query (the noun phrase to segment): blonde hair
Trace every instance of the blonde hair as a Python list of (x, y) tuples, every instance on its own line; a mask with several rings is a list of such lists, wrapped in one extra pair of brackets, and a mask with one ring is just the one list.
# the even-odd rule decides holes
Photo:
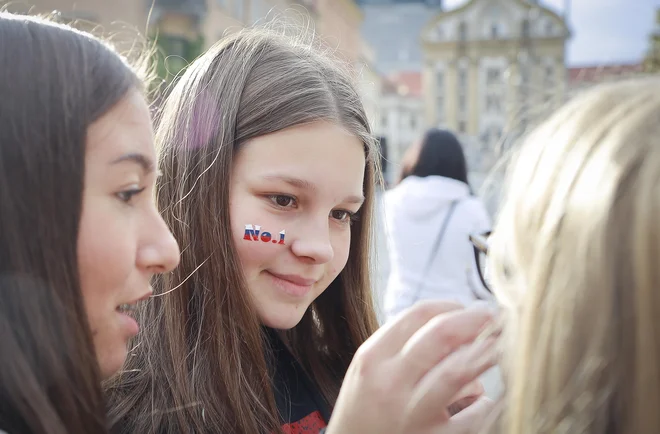
[(494, 287), (506, 311), (505, 364), (507, 388), (501, 429), (507, 434), (574, 433), (660, 433), (660, 154), (660, 78), (649, 78), (604, 85), (587, 92), (568, 104), (532, 133), (523, 145), (510, 174), (508, 190), (493, 236), (491, 251)]

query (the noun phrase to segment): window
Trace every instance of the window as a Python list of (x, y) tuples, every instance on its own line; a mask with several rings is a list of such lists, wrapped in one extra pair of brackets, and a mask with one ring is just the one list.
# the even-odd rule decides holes
[(381, 122), (383, 127), (387, 126), (388, 120), (388, 119), (387, 115), (383, 114), (381, 118)]
[(439, 70), (436, 74), (436, 79), (437, 93), (440, 94), (444, 93), (444, 72)]
[(444, 111), (445, 109), (444, 104), (445, 104), (443, 96), (438, 96), (436, 103), (437, 120), (439, 123), (444, 121)]
[(545, 26), (545, 31), (546, 35), (551, 36), (553, 35), (554, 31), (554, 26), (552, 22), (550, 21), (546, 21)]
[(415, 130), (417, 128), (417, 124), (416, 119), (414, 115), (411, 115), (410, 120), (410, 128), (411, 130)]
[(554, 68), (550, 65), (549, 65), (545, 67), (545, 79), (546, 87), (552, 87), (554, 84)]
[(465, 91), (467, 87), (467, 71), (464, 69), (460, 69), (459, 72), (459, 87), (461, 91)]
[(467, 107), (467, 101), (465, 93), (460, 93), (459, 96), (458, 100), (459, 110), (462, 114), (463, 113), (466, 111)]
[(498, 24), (494, 23), (491, 26), (490, 35), (492, 39), (498, 39), (500, 35), (500, 31)]
[(530, 77), (529, 76), (529, 71), (527, 67), (521, 67), (520, 70), (520, 77), (521, 85), (525, 87), (528, 86)]
[(467, 25), (465, 22), (461, 22), (459, 25), (459, 32), (458, 30), (459, 36), (459, 40), (462, 41), (466, 41), (467, 39)]
[(495, 95), (487, 95), (486, 100), (486, 111), (490, 113), (500, 113), (502, 110), (502, 106), (501, 99), (499, 96)]
[(501, 23), (502, 11), (500, 6), (496, 4), (491, 4), (485, 12), (487, 26), (486, 24), (485, 28), (486, 32), (485, 35), (487, 38), (496, 39), (500, 38), (503, 33), (503, 27)]
[(500, 69), (496, 68), (488, 68), (487, 70), (486, 77), (486, 81), (488, 85), (500, 84), (501, 80), (501, 73)]
[(466, 133), (466, 122), (464, 121), (459, 121), (458, 125), (458, 129), (459, 133)]
[(553, 65), (547, 65), (545, 69), (545, 74), (548, 79), (552, 78), (554, 73), (554, 68), (551, 66)]
[(530, 24), (529, 20), (525, 18), (525, 19), (522, 20), (521, 31), (521, 33), (523, 37), (529, 37), (530, 35)]
[(467, 78), (467, 73), (466, 69), (462, 68), (458, 70), (458, 79), (459, 83), (458, 90), (458, 103), (460, 112), (465, 112), (467, 108), (467, 97), (466, 99), (468, 85)]

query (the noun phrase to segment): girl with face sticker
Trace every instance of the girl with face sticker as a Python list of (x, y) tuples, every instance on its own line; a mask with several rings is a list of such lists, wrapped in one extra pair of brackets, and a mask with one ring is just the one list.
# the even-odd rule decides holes
[(10, 434), (21, 433), (53, 434), (106, 432), (105, 406), (100, 382), (116, 372), (126, 359), (128, 342), (139, 330), (132, 313), (137, 303), (151, 295), (149, 280), (155, 274), (169, 271), (178, 263), (178, 247), (156, 208), (153, 193), (155, 182), (155, 161), (150, 114), (136, 73), (110, 48), (89, 35), (35, 18), (0, 13), (0, 258), (0, 429)]
[[(377, 336), (355, 361), (356, 372), (344, 387), (344, 405), (337, 401), (341, 385), (357, 350), (377, 328), (369, 277), (370, 238), (377, 155), (363, 106), (347, 72), (318, 48), (265, 30), (247, 30), (222, 40), (189, 67), (165, 102), (158, 123), (156, 139), (162, 171), (158, 199), (165, 218), (183, 249), (180, 268), (155, 280), (155, 297), (140, 313), (149, 328), (126, 364), (126, 371), (109, 387), (111, 418), (117, 433), (223, 433), (318, 432), (328, 424), (333, 407), (342, 408), (330, 429), (379, 432), (392, 419), (405, 432), (418, 417), (403, 417), (415, 383), (442, 359), (441, 353), (462, 340), (440, 347), (445, 336), (432, 324), (422, 331), (429, 320), (453, 307), (437, 303), (405, 315), (390, 331)], [(446, 416), (446, 404), (476, 375), (461, 378), (454, 393), (428, 408), (440, 418)], [(491, 317), (485, 312), (463, 312), (467, 317), (454, 313), (448, 320), (486, 322)], [(392, 412), (385, 419), (376, 412), (389, 406)], [(465, 390), (463, 396), (480, 394), (479, 387)], [(370, 369), (360, 364), (366, 359), (372, 359)], [(418, 401), (427, 405), (431, 395)], [(405, 344), (409, 340), (430, 345)], [(397, 371), (379, 370), (385, 365)]]

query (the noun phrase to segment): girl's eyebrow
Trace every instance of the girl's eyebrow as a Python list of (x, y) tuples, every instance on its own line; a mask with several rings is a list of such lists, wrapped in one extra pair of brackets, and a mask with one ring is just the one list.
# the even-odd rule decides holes
[[(286, 175), (274, 174), (262, 176), (262, 179), (268, 181), (280, 181), (302, 190), (307, 190), (312, 193), (316, 193), (318, 190), (317, 186), (311, 182), (307, 180)], [(350, 204), (362, 204), (365, 199), (363, 195), (352, 195), (345, 198), (343, 202)]]
[(142, 154), (136, 153), (130, 153), (121, 156), (109, 163), (113, 165), (129, 162), (139, 165), (147, 175), (151, 173), (155, 170), (155, 165), (151, 159)]

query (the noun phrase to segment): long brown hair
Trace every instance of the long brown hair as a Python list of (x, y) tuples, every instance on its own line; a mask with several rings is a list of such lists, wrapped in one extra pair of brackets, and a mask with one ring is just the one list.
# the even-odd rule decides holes
[(122, 374), (110, 387), (111, 417), (120, 433), (246, 433), (280, 432), (280, 421), (270, 383), (267, 353), (258, 317), (250, 301), (229, 226), (229, 176), (236, 151), (247, 140), (300, 124), (323, 120), (339, 124), (363, 140), (367, 162), (364, 189), (365, 200), (359, 221), (352, 226), (349, 261), (339, 276), (311, 306), (296, 327), (282, 334), (285, 341), (321, 390), (329, 405), (334, 404), (345, 372), (356, 350), (377, 327), (371, 296), (368, 261), (370, 249), (372, 211), (378, 156), (364, 109), (348, 74), (332, 59), (319, 53), (312, 44), (291, 39), (272, 31), (249, 29), (221, 41), (190, 66), (170, 95), (163, 108), (156, 136), (162, 172), (158, 199), (165, 218), (182, 247), (181, 263), (175, 272), (155, 282), (157, 296), (142, 313), (147, 328)]
[(84, 308), (79, 281), (77, 251), (78, 228), (81, 216), (87, 128), (118, 102), (139, 81), (133, 71), (111, 48), (89, 35), (37, 18), (0, 13), (0, 182), (0, 429), (11, 433), (56, 434), (79, 433), (102, 433), (107, 431), (100, 375)]
[(590, 90), (568, 104), (535, 131), (523, 145), (511, 174), (505, 202), (497, 224), (490, 249), (495, 290), (507, 313), (505, 359), (506, 386), (502, 433), (513, 434), (569, 432), (587, 434), (654, 434), (660, 432), (660, 268), (658, 264), (660, 249), (660, 81), (657, 77), (610, 84)]

